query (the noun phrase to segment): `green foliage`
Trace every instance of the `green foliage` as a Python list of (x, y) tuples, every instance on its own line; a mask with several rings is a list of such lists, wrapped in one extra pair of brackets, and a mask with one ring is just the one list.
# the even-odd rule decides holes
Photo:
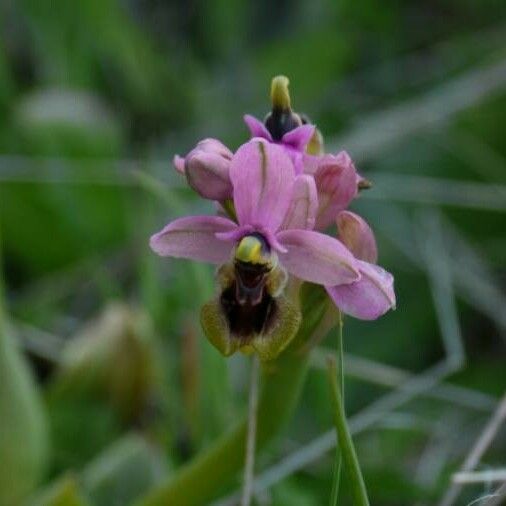
[[(0, 419), (2, 423), (0, 433), (0, 455), (2, 456), (3, 470), (0, 474), (0, 504), (14, 506), (24, 499), (41, 479), (47, 465), (49, 448), (46, 414), (31, 374), (7, 323), (3, 305), (3, 280), (0, 274)], [(3, 260), (0, 254), (0, 265)]]
[(148, 491), (160, 481), (167, 471), (167, 466), (156, 450), (140, 437), (132, 434), (124, 437), (108, 448), (84, 469), (81, 478), (83, 489), (93, 505), (100, 506), (108, 506), (112, 504), (130, 504), (136, 499)]
[(152, 487), (157, 484), (167, 471), (167, 466), (160, 454), (140, 436), (133, 434), (127, 434), (108, 447), (91, 461), (78, 475), (72, 474), (66, 474), (44, 489), (35, 494), (29, 502), (29, 506), (109, 506), (113, 504), (129, 504)]
[(66, 474), (56, 482), (47, 487), (42, 491), (37, 494), (34, 498), (29, 501), (29, 506), (89, 506), (89, 503), (82, 497), (77, 478), (72, 474)]
[(0, 503), (13, 506), (26, 496), (41, 479), (47, 463), (49, 447), (45, 414), (30, 373), (17, 347), (5, 326), (0, 327), (0, 418), (2, 422), (2, 428), (0, 432), (0, 452), (2, 456), (3, 470), (0, 474)]

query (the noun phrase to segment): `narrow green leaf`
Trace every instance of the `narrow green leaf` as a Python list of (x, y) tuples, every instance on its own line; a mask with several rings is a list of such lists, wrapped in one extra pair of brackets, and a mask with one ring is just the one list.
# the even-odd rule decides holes
[(342, 398), (342, 394), (338, 384), (338, 377), (337, 366), (335, 357), (329, 356), (328, 361), (328, 372), (335, 412), (335, 423), (338, 442), (341, 452), (345, 468), (350, 485), (353, 499), (355, 506), (369, 506), (369, 502), (365, 485), (360, 467), (346, 419)]
[(19, 504), (33, 489), (41, 478), (48, 456), (48, 435), (45, 415), (39, 395), (28, 368), (9, 330), (3, 305), (3, 281), (0, 269), (0, 419), (1, 423), (0, 436), (0, 454), (1, 458), (0, 481), (0, 504), (5, 505)]

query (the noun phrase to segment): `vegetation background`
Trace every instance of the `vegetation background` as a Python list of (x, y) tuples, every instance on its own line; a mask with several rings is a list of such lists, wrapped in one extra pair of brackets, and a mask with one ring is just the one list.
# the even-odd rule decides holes
[[(148, 248), (148, 236), (175, 216), (212, 209), (209, 203), (198, 201), (171, 169), (172, 155), (185, 153), (202, 137), (215, 136), (234, 149), (248, 137), (241, 115), (246, 112), (262, 117), (267, 111), (270, 78), (280, 72), (290, 77), (293, 107), (308, 114), (325, 135), (327, 151), (348, 150), (362, 173), (375, 185), (352, 206), (372, 224), (379, 242), (380, 263), (395, 275), (399, 309), (372, 323), (346, 319), (344, 329), (347, 409), (373, 506), (438, 505), (478, 439), (488, 437), (479, 458), (466, 463), (476, 471), (495, 470), (506, 481), (506, 413), (499, 411), (488, 432), (483, 432), (506, 389), (505, 211), (506, 207), (506, 3), (502, 0), (350, 1), (315, 0), (242, 2), (237, 0), (1, 0), (0, 5), (0, 216), (6, 319), (1, 324), (0, 401), (0, 505), (55, 504), (128, 505), (159, 483), (233, 424), (247, 404), (248, 360), (240, 355), (225, 361), (203, 338), (198, 321), (199, 307), (213, 292), (213, 269), (183, 261), (159, 259)], [(322, 357), (335, 343), (330, 335), (315, 355), (298, 409), (281, 437), (258, 459), (257, 505), (310, 506), (328, 504), (333, 460), (331, 403)], [(453, 504), (483, 504), (500, 483), (485, 477), (480, 483), (464, 484)], [(346, 480), (342, 481), (342, 504), (349, 504)], [(28, 381), (27, 366), (37, 382), (35, 387)]]

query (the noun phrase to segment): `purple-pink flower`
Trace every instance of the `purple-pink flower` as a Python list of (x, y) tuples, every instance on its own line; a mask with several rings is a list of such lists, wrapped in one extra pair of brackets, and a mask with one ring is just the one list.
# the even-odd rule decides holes
[[(253, 138), (233, 153), (217, 139), (204, 139), (183, 158), (178, 156), (173, 159), (176, 170), (185, 176), (190, 186), (204, 198), (216, 201), (219, 215), (189, 216), (177, 219), (150, 238), (151, 248), (160, 255), (187, 258), (219, 265), (217, 280), (220, 291), (218, 297), (202, 308), (202, 321), (207, 337), (226, 356), (239, 349), (256, 351), (262, 359), (269, 360), (278, 355), (296, 333), (301, 316), (297, 301), (284, 294), (289, 277), (324, 286), (330, 298), (342, 312), (364, 320), (376, 319), (396, 305), (393, 276), (377, 264), (377, 247), (373, 232), (361, 217), (347, 209), (360, 190), (370, 184), (357, 171), (351, 158), (345, 150), (335, 154), (308, 154), (308, 142), (313, 141), (312, 153), (322, 152), (322, 139), (314, 125), (304, 124), (300, 116), (291, 110), (287, 79), (280, 76), (273, 80), (271, 91), (273, 108), (264, 123), (247, 114), (244, 118)], [(337, 226), (337, 238), (323, 233), (332, 225)]]
[(358, 263), (352, 254), (339, 240), (307, 228), (312, 224), (316, 210), (316, 195), (313, 178), (303, 175), (296, 176), (293, 163), (281, 147), (259, 139), (253, 139), (240, 147), (232, 158), (230, 165), (230, 178), (233, 189), (233, 200), (238, 223), (220, 216), (194, 216), (177, 219), (151, 238), (150, 245), (158, 255), (188, 258), (218, 264), (229, 261), (234, 247), (242, 237), (253, 234), (259, 234), (271, 249), (277, 253), (281, 265), (291, 274), (303, 280), (323, 285), (340, 285), (359, 280)]
[[(234, 247), (243, 236), (259, 233), (271, 249), (277, 253), (280, 263), (292, 275), (303, 280), (324, 285), (334, 302), (343, 312), (362, 319), (375, 319), (396, 305), (392, 275), (376, 265), (377, 251), (373, 233), (364, 220), (355, 214), (344, 210), (356, 195), (356, 171), (348, 155), (344, 152), (335, 155), (323, 155), (313, 169), (315, 175), (302, 174), (296, 175), (292, 160), (279, 145), (256, 138), (240, 147), (230, 160), (229, 171), (237, 222), (223, 216), (194, 216), (177, 219), (151, 238), (151, 249), (163, 256), (172, 256), (219, 264), (229, 261)], [(313, 229), (322, 230), (337, 220), (340, 241)]]

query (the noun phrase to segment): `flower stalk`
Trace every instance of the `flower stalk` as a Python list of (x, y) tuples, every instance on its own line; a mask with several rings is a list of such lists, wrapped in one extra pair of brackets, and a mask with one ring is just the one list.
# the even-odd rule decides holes
[(255, 355), (252, 359), (250, 381), (250, 387), (248, 415), (248, 429), (246, 443), (246, 454), (243, 479), (243, 490), (241, 506), (250, 506), (253, 489), (254, 471), (256, 444), (256, 433), (257, 421), (258, 399), (259, 367), (259, 359)]
[(346, 418), (341, 389), (339, 385), (338, 374), (338, 367), (335, 357), (328, 356), (328, 372), (334, 408), (334, 421), (336, 429), (338, 444), (350, 485), (354, 506), (369, 506), (369, 502), (365, 484), (355, 450)]
[[(337, 387), (341, 393), (341, 398), (344, 404), (344, 374), (343, 351), (343, 322), (341, 313), (339, 312), (337, 327), (337, 340), (336, 363), (337, 373), (336, 375)], [(332, 488), (329, 505), (332, 506), (337, 506), (338, 500), (342, 467), (342, 457), (340, 444), (336, 445)]]

